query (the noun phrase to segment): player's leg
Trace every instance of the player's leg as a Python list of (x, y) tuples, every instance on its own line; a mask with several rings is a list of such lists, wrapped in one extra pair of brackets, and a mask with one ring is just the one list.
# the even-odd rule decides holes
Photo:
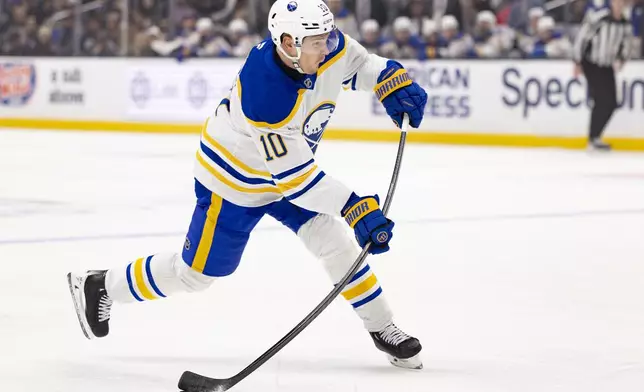
[[(365, 262), (342, 293), (363, 322), (365, 327), (370, 334), (377, 348), (385, 352), (394, 365), (412, 368), (422, 368), (418, 355), (422, 348), (418, 340), (404, 333), (393, 322), (393, 316), (379, 283), (369, 264)], [(311, 253), (323, 262), (324, 267), (334, 284), (338, 283), (347, 272), (359, 254), (355, 241), (347, 234), (345, 223), (328, 215), (305, 210), (284, 200), (270, 206), (267, 213), (281, 222), (297, 234)]]
[(234, 272), (238, 265), (251, 231), (263, 215), (263, 209), (240, 207), (228, 202), (197, 183), (196, 187), (198, 199), (181, 255), (176, 253), (162, 253), (140, 258), (121, 267), (100, 271), (89, 271), (80, 275), (68, 274), (69, 285), (82, 329), (88, 339), (106, 336), (109, 332), (109, 322), (112, 303), (123, 303), (144, 302), (167, 297), (182, 292), (194, 292), (203, 290), (209, 287), (217, 277), (227, 276)]

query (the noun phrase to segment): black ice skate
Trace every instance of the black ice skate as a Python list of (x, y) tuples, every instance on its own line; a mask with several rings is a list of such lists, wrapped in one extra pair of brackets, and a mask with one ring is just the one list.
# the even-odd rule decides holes
[(602, 141), (598, 138), (597, 138), (590, 140), (588, 144), (588, 150), (591, 151), (609, 151), (612, 149), (611, 148), (610, 144), (608, 144)]
[(423, 366), (419, 354), (422, 348), (421, 344), (417, 339), (406, 334), (394, 324), (390, 323), (379, 332), (369, 332), (377, 348), (385, 353), (392, 364), (399, 367), (411, 369), (422, 369)]
[(113, 301), (108, 297), (105, 287), (105, 283), (106, 271), (88, 271), (86, 275), (78, 276), (71, 273), (67, 275), (69, 287), (80, 324), (84, 334), (89, 339), (100, 338), (106, 336), (109, 332), (109, 326), (110, 312)]

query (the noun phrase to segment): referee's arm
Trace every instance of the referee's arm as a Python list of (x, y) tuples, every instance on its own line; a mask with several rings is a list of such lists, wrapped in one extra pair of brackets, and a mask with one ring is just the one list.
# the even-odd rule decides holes
[(584, 51), (591, 37), (590, 33), (592, 29), (592, 21), (587, 17), (577, 35), (574, 43), (573, 50), (573, 60), (575, 64), (579, 66), (581, 63)]
[(617, 70), (620, 71), (626, 61), (629, 60), (632, 54), (632, 48), (634, 39), (633, 34), (633, 30), (631, 25), (628, 26), (625, 31), (625, 34), (620, 46), (617, 56), (618, 61)]

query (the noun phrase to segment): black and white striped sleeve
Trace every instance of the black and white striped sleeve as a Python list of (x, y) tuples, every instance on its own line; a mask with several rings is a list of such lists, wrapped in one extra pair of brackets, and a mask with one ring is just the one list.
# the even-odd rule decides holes
[(595, 35), (600, 25), (601, 18), (606, 15), (605, 9), (600, 11), (592, 12), (588, 13), (576, 37), (573, 48), (573, 60), (576, 64), (580, 64), (583, 58), (584, 53), (588, 45)]
[(586, 47), (589, 41), (591, 28), (589, 21), (585, 21), (577, 34), (573, 48), (573, 60), (576, 64), (580, 64)]

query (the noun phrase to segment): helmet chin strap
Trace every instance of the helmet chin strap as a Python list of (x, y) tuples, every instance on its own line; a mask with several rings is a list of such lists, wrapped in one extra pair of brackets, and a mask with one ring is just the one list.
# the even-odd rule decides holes
[(301, 48), (300, 46), (296, 46), (297, 57), (293, 57), (287, 54), (285, 50), (283, 49), (282, 45), (278, 45), (278, 50), (287, 58), (292, 61), (294, 68), (302, 74), (306, 74), (305, 73), (300, 66), (299, 61), (299, 60), (301, 56)]

